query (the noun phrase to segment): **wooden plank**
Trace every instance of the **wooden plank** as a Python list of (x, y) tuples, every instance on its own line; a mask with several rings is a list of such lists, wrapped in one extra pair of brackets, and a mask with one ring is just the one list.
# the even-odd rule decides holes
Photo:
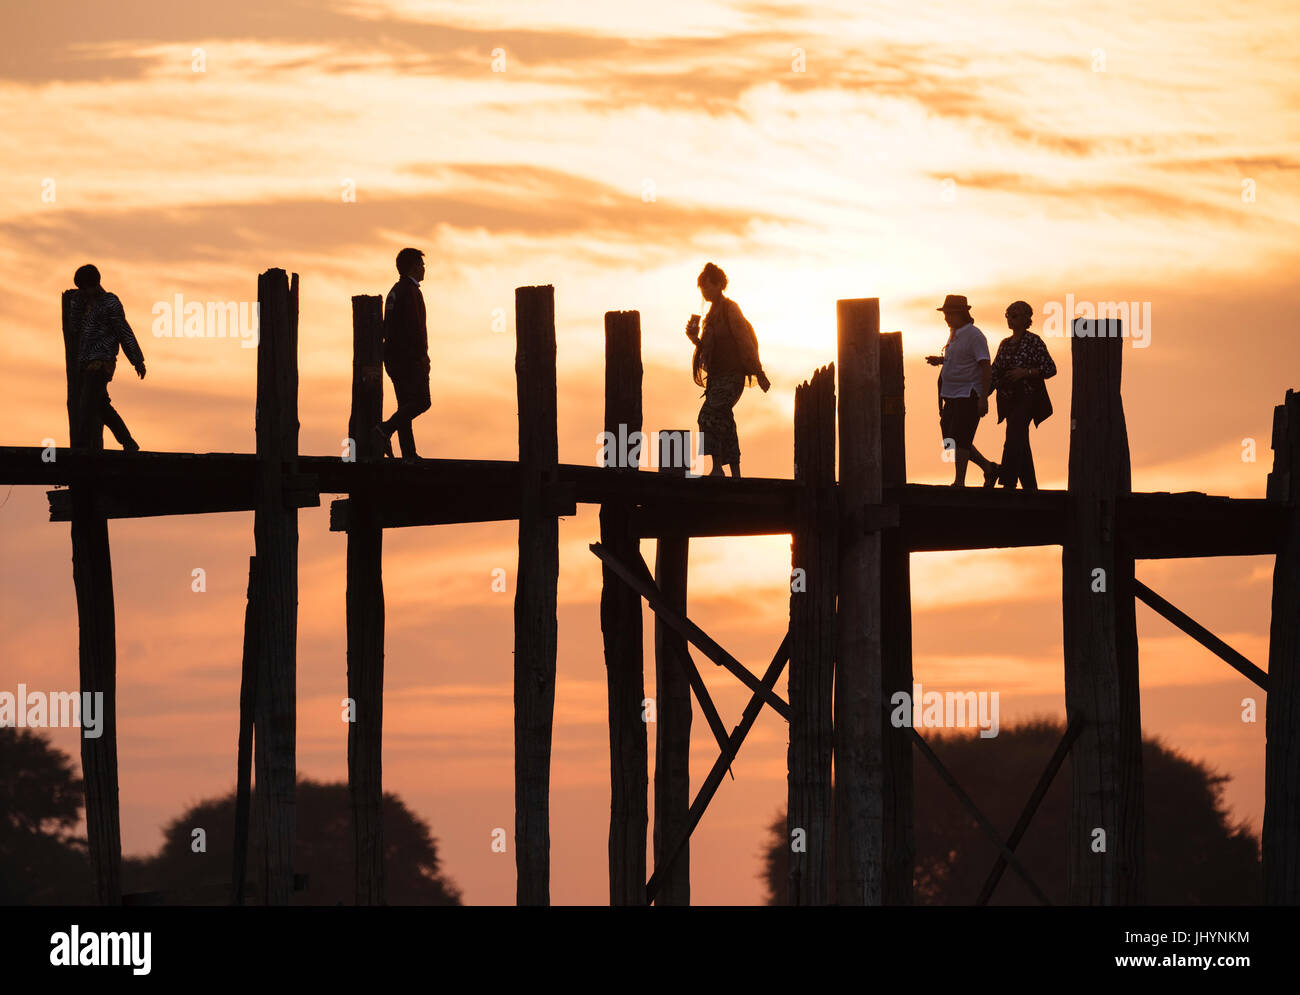
[(729, 671), (786, 719), (790, 718), (789, 705), (770, 689), (763, 689), (761, 680), (751, 673), (731, 655), (688, 618), (677, 613), (654, 586), (645, 579), (649, 572), (643, 561), (639, 561), (640, 569), (633, 569), (619, 560), (600, 544), (596, 543), (588, 546), (611, 572), (647, 601), (650, 608), (671, 627), (699, 649), (713, 662)]
[[(888, 905), (912, 905), (915, 863), (913, 753), (907, 730), (882, 722), (882, 903)], [(882, 596), (882, 701), (888, 706), (897, 692), (913, 692), (910, 577), (910, 556), (902, 530), (890, 529), (881, 533)], [(906, 487), (906, 464), (903, 348), (901, 331), (880, 335), (882, 483), (885, 489)]]
[(257, 362), (256, 444), (259, 465), (259, 492), (254, 524), (255, 547), (258, 564), (258, 684), (255, 724), (256, 800), (263, 842), (263, 905), (288, 905), (293, 891), (293, 857), (296, 827), (296, 666), (298, 543), (297, 510), (286, 506), (283, 491), (287, 474), (296, 473), (298, 432), (297, 387), (298, 278), (279, 268), (261, 273), (258, 283), (260, 326)]
[[(379, 506), (370, 492), (352, 498), (346, 558), (347, 683), (353, 711), (348, 727), (348, 779), (353, 829), (355, 902), (358, 906), (385, 905), (385, 858), (382, 769), (385, 608), (382, 569), (383, 530)], [(382, 422), (382, 302), (380, 296), (358, 295), (352, 298), (353, 338), (352, 386), (348, 436), (352, 441), (352, 455), (358, 463), (372, 463), (384, 457), (372, 427)]]
[(522, 500), (519, 522), (518, 574), (514, 610), (514, 706), (517, 905), (549, 906), (549, 794), (557, 647), (558, 520), (543, 498), (556, 480), (558, 453), (554, 287), (548, 286), (516, 288), (515, 299), (517, 349), (515, 367), (517, 388), (519, 439), (519, 494)]
[[(746, 507), (732, 508), (713, 503), (700, 505), (690, 502), (658, 503), (634, 507), (629, 511), (631, 529), (639, 538), (663, 538), (680, 539), (727, 536), (755, 536), (791, 534), (798, 525), (798, 500), (783, 500), (780, 507), (764, 508)], [(683, 514), (685, 506), (690, 508), (690, 514)]]
[[(1034, 788), (1006, 843), (1007, 849), (1013, 852), (1027, 831), (1037, 810), (1076, 739), (1082, 730), (1083, 722), (1077, 718), (1070, 722)], [(987, 905), (1007, 865), (1006, 857), (1000, 854), (974, 903), (979, 906)]]
[[(840, 542), (834, 718), (836, 733), (835, 774), (836, 902), (849, 905), (880, 905), (881, 896), (882, 826), (882, 757), (881, 534), (845, 528), (839, 535)], [(882, 503), (881, 427), (878, 299), (837, 301), (838, 331), (840, 494), (842, 515), (852, 505)]]
[(1239, 555), (1275, 555), (1281, 547), (1285, 528), (1284, 508), (1265, 499), (1228, 498), (1201, 494), (1138, 493), (1120, 495), (1117, 502), (1116, 529), (1124, 538), (1135, 559), (1159, 559)]
[[(667, 847), (685, 834), (690, 804), (690, 736), (692, 720), (691, 682), (682, 661), (689, 653), (685, 639), (656, 617), (654, 626), (656, 694), (653, 854), (656, 871), (665, 866)], [(655, 582), (668, 603), (684, 616), (687, 612), (689, 538), (659, 538), (656, 549)], [(664, 874), (657, 900), (660, 905), (690, 905), (690, 856), (688, 843), (670, 870)], [(689, 430), (659, 433), (659, 472), (685, 476), (687, 466), (673, 466), (667, 457), (671, 438), (689, 438)], [(689, 446), (682, 446), (679, 451), (689, 453)]]
[(233, 906), (245, 903), (249, 841), (252, 758), (258, 673), (257, 656), (259, 644), (257, 611), (261, 601), (256, 592), (256, 556), (250, 556), (241, 668), (235, 819), (232, 852), (232, 882), (230, 899)]
[(658, 868), (645, 887), (645, 901), (655, 903), (663, 875), (670, 872), (677, 856), (685, 847), (692, 833), (699, 823), (765, 703), (765, 692), (770, 694), (789, 658), (789, 633), (787, 633), (760, 682), (760, 690), (755, 691), (742, 714), (742, 718), (728, 739), (727, 747), (721, 752), (702, 785), (689, 811), (685, 835), (670, 850), (662, 871)]
[(1233, 667), (1244, 676), (1251, 680), (1264, 691), (1268, 691), (1268, 675), (1252, 662), (1152, 590), (1140, 581), (1135, 581), (1136, 597), (1155, 611)]
[(1281, 413), (1275, 416), (1274, 463), (1270, 492), (1288, 515), (1287, 525), (1274, 567), (1269, 650), (1269, 688), (1266, 720), (1265, 801), (1262, 841), (1262, 863), (1265, 903), (1281, 905), (1300, 905), (1300, 489), (1293, 485), (1300, 477), (1300, 393), (1288, 389)]
[(786, 844), (790, 849), (786, 901), (792, 905), (825, 905), (831, 901), (830, 855), (831, 851), (834, 673), (836, 642), (836, 593), (838, 577), (838, 511), (835, 493), (835, 373), (833, 365), (821, 368), (795, 390), (794, 477), (807, 485), (802, 521), (793, 531), (789, 637), (790, 655), (789, 691), (790, 707)]
[(942, 763), (926, 741), (911, 725), (905, 727), (910, 737), (925, 758), (929, 761), (941, 778), (984, 833), (998, 849), (1002, 857), (1022, 878), (1043, 906), (1051, 906), (1051, 902), (1010, 848), (1001, 838), (992, 824)]
[[(98, 492), (89, 481), (79, 483), (71, 492), (70, 530), (78, 626), (79, 687), (82, 693), (100, 695), (101, 734), (97, 737), (80, 736), (82, 775), (85, 787), (86, 831), (96, 897), (101, 905), (121, 904), (121, 851), (117, 755), (115, 617), (111, 559), (107, 522), (99, 503)], [(81, 438), (79, 351), (81, 326), (76, 291), (65, 291), (62, 298), (63, 331), (68, 391), (69, 435), (72, 446), (102, 449), (102, 439)]]
[(1072, 905), (1125, 905), (1142, 902), (1144, 870), (1143, 797), (1135, 608), (1134, 561), (1115, 531), (1116, 500), (1130, 491), (1129, 449), (1120, 390), (1123, 340), (1119, 335), (1096, 337), (1077, 323), (1072, 342), (1073, 371), (1068, 506), (1062, 564), (1066, 715), (1087, 722), (1072, 752), (1072, 807), (1068, 840), (1067, 891)]
[[(607, 565), (602, 571), (600, 614), (608, 683), (611, 792), (609, 847), (610, 900), (612, 905), (638, 905), (644, 903), (646, 837), (648, 817), (648, 756), (646, 723), (642, 720), (644, 693), (641, 604), (637, 592), (620, 583)], [(604, 431), (616, 438), (629, 438), (642, 430), (642, 369), (639, 312), (607, 312), (605, 316), (605, 386)], [(600, 511), (601, 546), (624, 561), (640, 560), (639, 542), (631, 531), (626, 506), (603, 502)], [(613, 475), (637, 473), (635, 468), (606, 470)]]

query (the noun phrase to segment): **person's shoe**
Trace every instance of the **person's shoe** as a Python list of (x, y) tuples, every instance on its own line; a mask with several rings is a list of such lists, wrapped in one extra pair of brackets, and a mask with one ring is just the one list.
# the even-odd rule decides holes
[(123, 452), (140, 452), (140, 445), (132, 437), (123, 444)]
[(1001, 470), (1001, 466), (996, 463), (991, 463), (989, 469), (985, 470), (983, 488), (993, 488), (997, 483)]

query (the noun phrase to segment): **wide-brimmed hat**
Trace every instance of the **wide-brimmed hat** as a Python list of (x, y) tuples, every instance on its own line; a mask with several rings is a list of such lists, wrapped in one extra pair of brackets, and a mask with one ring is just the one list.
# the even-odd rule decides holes
[(971, 310), (966, 295), (961, 295), (949, 294), (941, 307), (936, 308), (937, 311), (946, 311), (953, 310), (964, 311)]

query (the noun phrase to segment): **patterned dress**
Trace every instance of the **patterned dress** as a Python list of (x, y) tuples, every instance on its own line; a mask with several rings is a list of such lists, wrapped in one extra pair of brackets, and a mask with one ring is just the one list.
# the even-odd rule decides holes
[(734, 409), (746, 385), (746, 367), (756, 365), (757, 357), (746, 356), (744, 344), (732, 333), (731, 322), (728, 317), (733, 311), (739, 321), (744, 320), (734, 302), (724, 297), (711, 307), (704, 318), (701, 345), (704, 356), (703, 367), (706, 373), (704, 402), (698, 416), (701, 453), (713, 456), (719, 464), (737, 464), (741, 458)]

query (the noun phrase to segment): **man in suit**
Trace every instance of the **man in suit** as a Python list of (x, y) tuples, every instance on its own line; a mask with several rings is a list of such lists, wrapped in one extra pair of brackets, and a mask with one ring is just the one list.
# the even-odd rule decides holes
[(423, 253), (415, 248), (404, 248), (397, 254), (396, 263), (399, 277), (386, 298), (383, 323), (383, 362), (394, 387), (398, 407), (394, 414), (375, 428), (385, 456), (392, 457), (391, 435), (397, 431), (403, 460), (418, 459), (412, 427), (413, 419), (431, 407), (429, 380), (430, 362), (428, 353), (426, 311), (420, 285), (425, 273)]

